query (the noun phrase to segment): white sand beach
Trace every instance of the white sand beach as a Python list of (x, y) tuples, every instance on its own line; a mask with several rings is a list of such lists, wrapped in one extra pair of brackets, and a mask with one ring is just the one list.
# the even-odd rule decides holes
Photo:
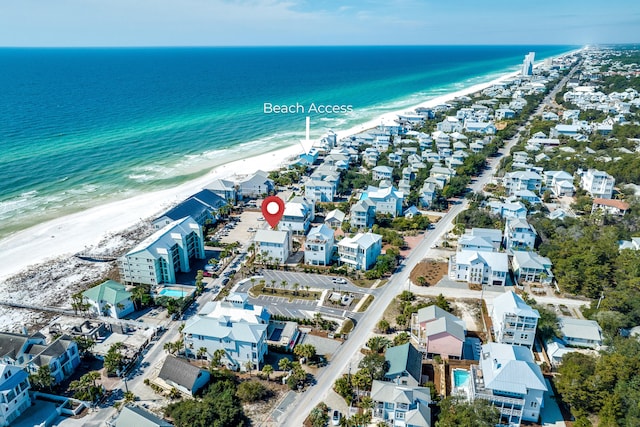
[[(278, 169), (291, 157), (302, 153), (303, 149), (298, 142), (290, 146), (280, 150), (232, 162), (215, 168), (206, 175), (173, 188), (149, 193), (95, 207), (81, 212), (55, 219), (16, 233), (0, 241), (0, 282), (23, 271), (33, 265), (57, 258), (70, 256), (102, 241), (109, 235), (119, 232), (160, 213), (169, 207), (198, 191), (215, 179), (227, 178), (235, 174), (249, 174), (259, 169), (267, 171)], [(336, 132), (339, 138), (350, 136), (375, 127), (381, 123), (391, 123), (399, 114), (421, 107), (433, 107), (460, 96), (474, 93), (518, 74), (514, 72), (502, 76), (494, 80), (434, 98), (412, 107), (389, 113), (353, 128)], [(0, 287), (0, 300), (7, 297)]]

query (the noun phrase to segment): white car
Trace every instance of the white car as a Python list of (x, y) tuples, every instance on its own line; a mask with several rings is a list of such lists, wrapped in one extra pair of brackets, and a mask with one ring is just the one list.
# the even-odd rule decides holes
[(346, 279), (342, 278), (334, 278), (333, 281), (334, 283), (339, 284), (347, 284), (347, 283)]
[(334, 410), (333, 413), (331, 420), (333, 426), (339, 426), (340, 424), (341, 417), (341, 413), (337, 410)]

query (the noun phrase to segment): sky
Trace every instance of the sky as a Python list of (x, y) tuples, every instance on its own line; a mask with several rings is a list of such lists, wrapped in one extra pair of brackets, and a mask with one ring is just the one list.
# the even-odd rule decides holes
[(640, 42), (640, 0), (526, 0), (363, 0), (356, 2), (329, 0), (0, 0), (0, 46), (213, 46), (312, 45), (434, 45), (451, 44), (578, 45)]

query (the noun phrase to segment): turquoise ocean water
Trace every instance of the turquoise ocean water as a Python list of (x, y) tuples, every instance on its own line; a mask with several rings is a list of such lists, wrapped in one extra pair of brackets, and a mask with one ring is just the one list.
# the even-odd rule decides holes
[(216, 165), (291, 145), (304, 136), (304, 115), (264, 115), (263, 104), (324, 104), (353, 105), (353, 111), (347, 114), (312, 115), (312, 138), (318, 138), (331, 129), (347, 129), (384, 113), (411, 106), (439, 95), (493, 79), (503, 73), (518, 69), (526, 52), (535, 51), (537, 60), (576, 49), (571, 46), (429, 46), (421, 47), (158, 48), (102, 49), (0, 49), (0, 237), (49, 219), (147, 191), (166, 188), (200, 176)]

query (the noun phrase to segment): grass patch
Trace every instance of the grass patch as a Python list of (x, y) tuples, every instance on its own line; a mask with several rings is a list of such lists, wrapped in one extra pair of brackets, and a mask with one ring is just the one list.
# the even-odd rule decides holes
[[(352, 283), (357, 286), (363, 288), (371, 288), (373, 285), (377, 280), (375, 279), (367, 279), (361, 278), (363, 279), (351, 279)], [(386, 284), (387, 279), (384, 279)]]
[(364, 302), (361, 304), (357, 311), (358, 312), (365, 312), (371, 304), (372, 303), (374, 299), (373, 295), (366, 295), (365, 298)]
[(319, 300), (322, 292), (314, 291), (298, 290), (296, 291), (287, 289), (275, 288), (260, 284), (253, 286), (249, 291), (249, 294), (254, 297), (261, 295), (270, 296), (274, 296), (288, 298), (290, 303), (293, 299), (307, 300)]

